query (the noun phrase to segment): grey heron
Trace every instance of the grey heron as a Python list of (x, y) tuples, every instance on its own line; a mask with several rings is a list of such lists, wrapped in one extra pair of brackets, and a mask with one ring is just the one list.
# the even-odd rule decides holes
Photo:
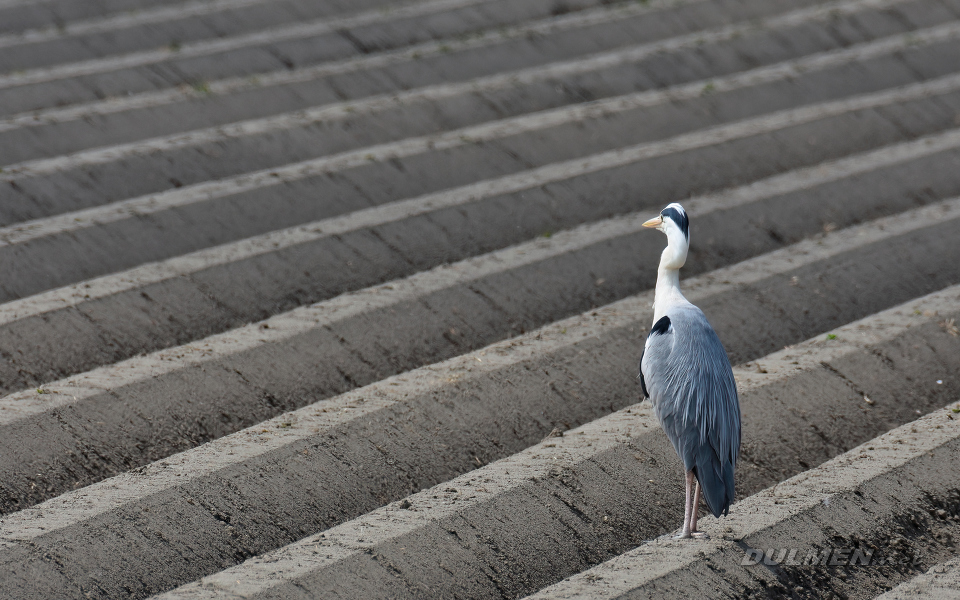
[(734, 473), (741, 441), (741, 421), (736, 385), (728, 357), (717, 335), (701, 310), (686, 300), (679, 289), (679, 270), (685, 263), (689, 246), (689, 219), (681, 205), (673, 203), (662, 210), (659, 216), (643, 223), (644, 227), (655, 228), (666, 234), (668, 242), (661, 256), (655, 292), (653, 325), (647, 337), (641, 359), (639, 378), (644, 395), (650, 399), (657, 418), (684, 465), (686, 489), (684, 522), (678, 538), (708, 537), (696, 528), (701, 494), (714, 517), (727, 514), (734, 497)]

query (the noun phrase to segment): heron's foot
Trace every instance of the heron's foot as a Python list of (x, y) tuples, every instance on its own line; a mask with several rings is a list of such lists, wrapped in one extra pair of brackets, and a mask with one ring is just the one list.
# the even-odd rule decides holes
[(707, 540), (711, 538), (706, 532), (698, 531), (692, 531), (685, 529), (681, 529), (672, 539), (676, 540), (683, 539), (694, 539)]

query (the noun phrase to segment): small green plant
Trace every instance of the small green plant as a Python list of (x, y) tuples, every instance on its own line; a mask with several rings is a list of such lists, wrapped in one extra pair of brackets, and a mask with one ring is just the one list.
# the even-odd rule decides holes
[(837, 339), (837, 337), (836, 335), (831, 333), (832, 334), (827, 334), (827, 339), (829, 340), (833, 340)]

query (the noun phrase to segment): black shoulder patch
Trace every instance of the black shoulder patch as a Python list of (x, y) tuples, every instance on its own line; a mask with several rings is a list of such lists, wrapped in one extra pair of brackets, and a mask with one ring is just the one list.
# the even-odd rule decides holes
[(664, 316), (656, 322), (651, 330), (649, 335), (660, 335), (665, 334), (668, 330), (671, 324), (671, 322), (668, 316)]
[(645, 348), (641, 355), (639, 373), (638, 378), (639, 378), (642, 391), (645, 398), (649, 398), (649, 394), (645, 384), (644, 376), (642, 370), (642, 362), (643, 356), (645, 352)]
[(671, 218), (679, 227), (688, 241), (689, 239), (689, 220), (685, 212), (682, 212), (672, 207), (667, 207), (661, 212), (661, 216)]

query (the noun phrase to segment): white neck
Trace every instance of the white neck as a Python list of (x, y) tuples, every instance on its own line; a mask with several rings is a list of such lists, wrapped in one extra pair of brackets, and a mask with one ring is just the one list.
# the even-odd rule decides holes
[(681, 293), (679, 285), (679, 270), (685, 262), (688, 248), (688, 242), (681, 232), (675, 228), (667, 229), (668, 244), (661, 256), (655, 292), (654, 309), (654, 324), (663, 316), (669, 308), (678, 304), (690, 304)]

